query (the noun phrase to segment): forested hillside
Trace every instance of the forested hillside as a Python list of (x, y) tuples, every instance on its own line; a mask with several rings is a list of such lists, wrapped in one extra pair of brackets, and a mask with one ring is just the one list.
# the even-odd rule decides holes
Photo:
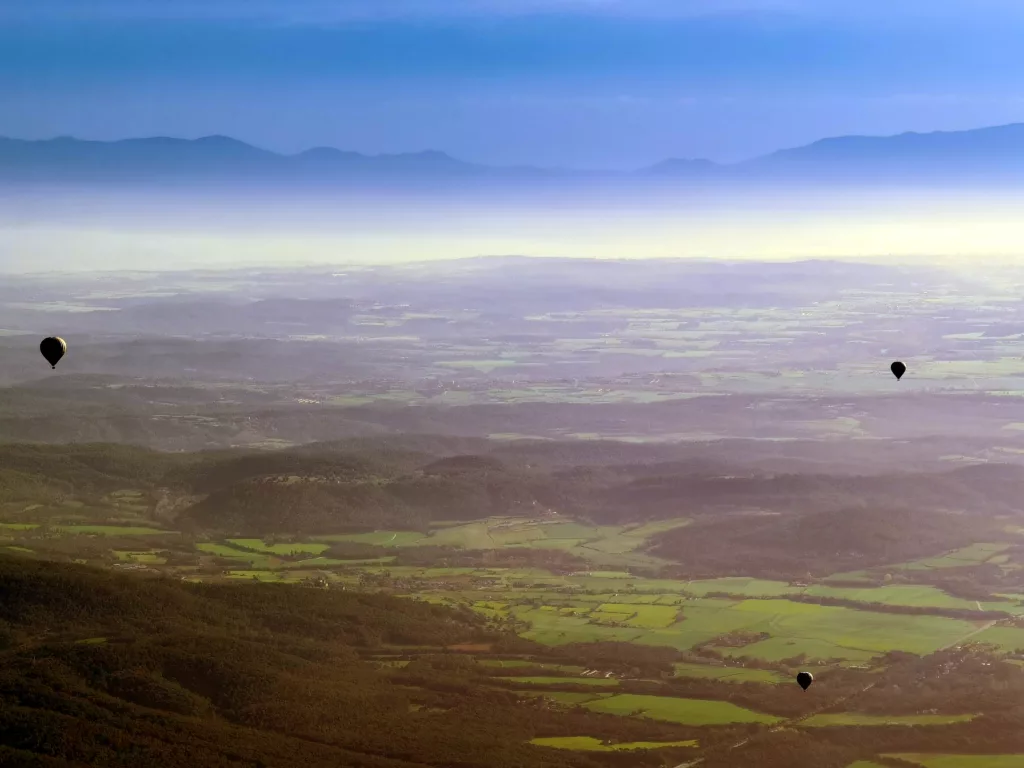
[(651, 533), (648, 551), (697, 575), (725, 573), (740, 556), (750, 574), (800, 576), (882, 565), (998, 538), (1006, 524), (1022, 518), (1015, 505), (1024, 493), (1024, 467), (991, 465), (928, 473), (898, 472), (881, 475), (774, 474), (702, 461), (648, 462), (649, 451), (640, 445), (631, 463), (626, 447), (612, 446), (541, 443), (515, 445), (424, 436), (309, 445), (273, 451), (246, 450), (173, 453), (106, 444), (52, 445), (0, 444), (0, 502), (24, 524), (72, 525), (71, 503), (93, 510), (91, 522), (117, 522), (117, 511), (102, 512), (106, 497), (126, 489), (142, 494), (143, 518), (194, 535), (252, 536), (325, 534), (393, 529), (427, 532), (434, 523), (498, 518), (555, 517), (603, 525), (636, 525), (686, 517), (695, 524)]
[[(541, 721), (553, 718), (542, 708), (518, 705), (510, 694), (453, 685), (448, 693), (400, 682), (388, 668), (363, 659), (366, 653), (394, 645), (443, 650), (448, 645), (517, 643), (484, 628), (481, 618), (437, 606), (382, 596), (326, 593), (289, 587), (200, 586), (106, 574), (75, 566), (23, 562), (0, 556), (0, 615), (3, 649), (0, 653), (0, 762), (11, 765), (208, 766), (411, 766), (416, 765), (593, 766), (589, 759), (526, 745)], [(469, 711), (475, 727), (464, 728)]]

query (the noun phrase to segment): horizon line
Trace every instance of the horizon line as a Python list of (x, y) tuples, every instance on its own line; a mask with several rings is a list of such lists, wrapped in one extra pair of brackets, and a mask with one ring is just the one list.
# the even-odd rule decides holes
[(444, 150), (432, 149), (371, 153), (323, 145), (312, 146), (296, 152), (279, 152), (229, 135), (216, 133), (190, 138), (169, 135), (131, 136), (115, 139), (88, 139), (66, 134), (44, 138), (30, 139), (0, 135), (0, 141), (40, 144), (64, 141), (109, 145), (130, 142), (156, 141), (160, 140), (193, 144), (215, 140), (232, 142), (262, 152), (283, 158), (296, 158), (318, 151), (327, 151), (370, 158), (392, 158), (426, 156), (441, 156), (463, 165), (500, 170), (534, 170), (573, 173), (599, 173), (613, 175), (626, 175), (652, 170), (669, 163), (707, 164), (719, 168), (734, 168), (779, 153), (801, 149), (825, 142), (849, 139), (890, 139), (906, 136), (927, 136), (974, 133), (1024, 127), (1024, 122), (1013, 122), (959, 130), (909, 131), (890, 134), (842, 134), (822, 137), (804, 144), (782, 147), (738, 161), (721, 162), (703, 158), (671, 156), (647, 165), (629, 169), (570, 168), (532, 164), (499, 165), (465, 160)]

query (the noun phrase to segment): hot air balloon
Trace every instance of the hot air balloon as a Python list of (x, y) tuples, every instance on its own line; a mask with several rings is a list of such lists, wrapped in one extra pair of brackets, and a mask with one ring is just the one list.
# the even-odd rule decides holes
[(897, 361), (892, 363), (890, 367), (892, 372), (899, 381), (906, 370), (906, 366), (901, 362)]
[(797, 675), (796, 679), (801, 688), (805, 691), (809, 688), (813, 681), (813, 675), (808, 672), (801, 672)]
[(40, 344), (40, 351), (43, 356), (51, 365), (55, 370), (56, 365), (62, 358), (68, 349), (65, 341), (58, 337), (47, 337)]

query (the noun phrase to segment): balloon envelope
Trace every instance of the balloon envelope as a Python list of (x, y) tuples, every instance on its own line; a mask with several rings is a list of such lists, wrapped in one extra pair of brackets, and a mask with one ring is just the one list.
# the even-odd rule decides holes
[(901, 362), (897, 361), (892, 363), (890, 367), (892, 372), (899, 381), (906, 370), (906, 366)]
[(67, 346), (63, 339), (56, 337), (47, 337), (40, 344), (40, 351), (44, 358), (50, 363), (52, 368), (55, 368), (56, 364), (60, 361), (66, 352)]
[(813, 674), (806, 672), (800, 672), (797, 676), (797, 681), (801, 688), (806, 691), (813, 682)]

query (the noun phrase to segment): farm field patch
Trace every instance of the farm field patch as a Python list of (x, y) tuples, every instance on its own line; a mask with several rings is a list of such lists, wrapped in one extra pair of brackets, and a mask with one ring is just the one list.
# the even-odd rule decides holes
[(52, 530), (71, 535), (127, 536), (164, 535), (180, 535), (177, 531), (157, 529), (149, 527), (131, 526), (96, 525), (62, 525), (53, 527)]
[[(689, 524), (688, 518), (678, 518), (646, 524), (606, 526), (588, 525), (571, 522), (553, 522), (548, 519), (492, 518), (468, 523), (434, 524), (429, 532), (388, 530), (365, 533), (321, 535), (310, 537), (313, 542), (349, 542), (391, 547), (418, 546), (448, 546), (466, 549), (500, 549), (512, 547), (527, 547), (541, 549), (562, 549), (597, 563), (620, 566), (637, 565), (656, 565), (664, 561), (639, 551), (651, 537), (668, 530)], [(249, 548), (260, 548), (245, 543)]]
[(587, 670), (583, 666), (555, 664), (523, 659), (510, 660), (492, 659), (476, 659), (480, 666), (504, 669), (514, 669), (527, 667), (532, 668), (540, 668), (553, 673), (557, 672), (567, 676), (578, 676)]
[[(802, 594), (813, 596), (838, 598), (860, 602), (915, 607), (928, 607), (973, 610), (979, 609), (975, 601), (954, 597), (930, 585), (885, 585), (861, 589), (825, 586), (814, 586), (802, 590)], [(1012, 613), (1022, 611), (1014, 602), (981, 601), (980, 605), (982, 610), (1004, 611)]]
[[(573, 574), (553, 574), (538, 568), (423, 568), (395, 565), (393, 557), (346, 560), (323, 555), (335, 540), (391, 547), (445, 543), (467, 548), (560, 547), (598, 557), (619, 557), (659, 532), (689, 523), (685, 517), (630, 526), (603, 526), (546, 519), (496, 518), (431, 527), (430, 533), (392, 530), (317, 536), (293, 543), (246, 537), (197, 543), (191, 552), (237, 562), (229, 574), (180, 573), (196, 580), (254, 578), (273, 582), (301, 580), (305, 571), (323, 571), (354, 585), (364, 576), (411, 580), (412, 594), (470, 607), (486, 616), (516, 619), (526, 637), (554, 647), (575, 642), (621, 641), (689, 650), (705, 642), (726, 658), (749, 657), (776, 663), (802, 656), (808, 660), (857, 665), (891, 650), (925, 654), (969, 636), (981, 623), (930, 615), (907, 615), (796, 602), (782, 597), (793, 593), (888, 605), (967, 610), (997, 610), (1024, 614), (1017, 601), (972, 603), (928, 585), (905, 584), (858, 588), (818, 585), (803, 587), (776, 581), (738, 576), (690, 581), (639, 577), (609, 564)], [(677, 667), (678, 676), (738, 682), (782, 682), (774, 673), (740, 667), (699, 665)], [(123, 545), (109, 552), (116, 559), (161, 568), (167, 557), (154, 541), (135, 549)], [(103, 531), (105, 535), (166, 535), (175, 532), (145, 526), (63, 525), (57, 535)], [(996, 625), (971, 638), (1010, 651), (1024, 647), (1024, 629)], [(38, 548), (29, 540), (37, 530), (11, 522), (2, 529), (14, 538), (5, 544), (29, 555)], [(942, 557), (976, 561), (998, 555), (1006, 545), (986, 544), (966, 548)], [(733, 632), (764, 633), (767, 637), (745, 645), (715, 645), (715, 639)], [(719, 592), (733, 598), (704, 597)], [(440, 593), (438, 582), (450, 582)], [(487, 579), (485, 587), (470, 585)]]
[(330, 545), (322, 542), (297, 542), (269, 544), (259, 539), (228, 539), (229, 543), (235, 546), (268, 554), (283, 556), (306, 554), (318, 555), (328, 549)]
[(895, 753), (884, 756), (903, 760), (919, 765), (923, 768), (1018, 768), (1024, 764), (1024, 755), (940, 755), (917, 753)]
[(424, 538), (427, 534), (411, 531), (401, 531), (383, 530), (369, 533), (347, 534), (335, 534), (315, 536), (310, 537), (313, 542), (348, 542), (387, 547), (399, 547), (412, 545)]
[(567, 692), (556, 691), (517, 691), (516, 694), (520, 696), (541, 697), (568, 706), (582, 705), (591, 702), (597, 701), (611, 696), (613, 694), (603, 693)]
[(750, 597), (763, 597), (780, 596), (797, 593), (801, 590), (783, 582), (741, 577), (725, 577), (723, 578), (686, 582), (686, 590), (695, 594), (700, 595), (717, 592)]
[(975, 642), (994, 645), (1004, 652), (1011, 653), (1024, 647), (1024, 628), (997, 625), (984, 630), (972, 638)]
[(299, 583), (314, 575), (314, 572), (304, 571), (278, 571), (252, 570), (232, 570), (227, 573), (227, 578), (234, 580), (245, 580), (276, 583)]
[(645, 750), (674, 747), (696, 747), (699, 743), (694, 740), (667, 742), (634, 742), (614, 744), (606, 744), (600, 740), (592, 737), (582, 736), (584, 737), (557, 737), (537, 738), (530, 741), (533, 745), (562, 749), (582, 751), (614, 751)]
[(516, 683), (521, 683), (539, 685), (583, 685), (599, 687), (618, 687), (619, 681), (613, 678), (568, 677), (506, 677), (501, 679), (510, 681)]
[(739, 707), (728, 702), (629, 694), (621, 694), (586, 703), (584, 706), (594, 711), (623, 715), (639, 716), (696, 726), (736, 723), (771, 723), (778, 722), (778, 718)]
[(674, 676), (717, 680), (725, 682), (751, 682), (771, 684), (790, 683), (790, 679), (777, 672), (769, 670), (746, 668), (738, 666), (718, 666), (707, 664), (699, 664), (679, 662), (674, 664)]
[(968, 621), (931, 616), (914, 616), (792, 602), (778, 599), (733, 601), (721, 599), (687, 600), (681, 609), (683, 620), (661, 628), (642, 628), (628, 625), (625, 613), (598, 612), (598, 624), (591, 620), (593, 614), (584, 607), (575, 607), (571, 614), (537, 608), (524, 604), (511, 604), (509, 610), (514, 617), (531, 625), (525, 636), (546, 644), (616, 640), (667, 646), (684, 650), (726, 634), (739, 631), (770, 634), (769, 638), (744, 646), (718, 648), (727, 656), (749, 656), (769, 661), (777, 661), (802, 655), (812, 659), (863, 661), (891, 650), (902, 650), (913, 653), (929, 653), (970, 634), (977, 627)]
[(783, 597), (791, 595), (803, 595), (814, 597), (834, 598), (866, 603), (875, 603), (898, 606), (943, 608), (963, 610), (981, 610), (1002, 611), (1010, 613), (1024, 612), (1015, 602), (991, 601), (978, 602), (952, 596), (933, 586), (925, 584), (872, 585), (861, 588), (818, 585), (807, 587), (797, 587), (781, 582), (734, 577), (687, 582), (686, 591), (702, 595), (718, 592), (751, 597)]
[(976, 715), (912, 715), (894, 716), (870, 715), (855, 713), (842, 713), (838, 714), (818, 714), (804, 721), (800, 725), (807, 727), (868, 726), (926, 726), (943, 725), (961, 722), (970, 722)]
[(166, 558), (159, 556), (156, 550), (148, 550), (146, 551), (116, 551), (113, 553), (117, 556), (118, 560), (146, 564), (162, 565), (166, 563)]
[(890, 566), (890, 568), (906, 570), (926, 570), (961, 567), (984, 563), (1011, 547), (1008, 543), (980, 543), (949, 552), (944, 555), (916, 560), (901, 564)]

